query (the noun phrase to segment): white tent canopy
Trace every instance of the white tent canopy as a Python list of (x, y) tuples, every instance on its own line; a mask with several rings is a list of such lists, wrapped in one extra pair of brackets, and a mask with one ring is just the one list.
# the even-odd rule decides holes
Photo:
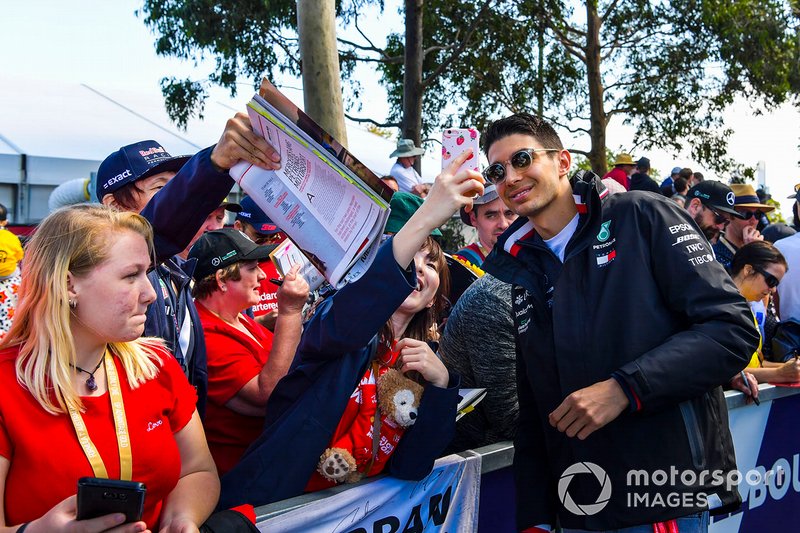
[[(17, 223), (35, 222), (46, 216), (48, 195), (57, 185), (76, 178), (89, 178), (106, 156), (121, 146), (146, 139), (157, 139), (172, 155), (191, 154), (217, 141), (227, 120), (238, 110), (244, 110), (251, 94), (242, 94), (238, 101), (210, 98), (206, 104), (203, 120), (191, 119), (183, 132), (168, 119), (160, 91), (147, 94), (80, 84), (38, 82), (0, 77), (3, 89), (0, 93), (0, 202), (8, 207), (11, 220)], [(378, 175), (386, 175), (394, 162), (388, 155), (395, 149), (395, 142), (370, 132), (355, 123), (347, 123), (348, 147), (353, 154)], [(438, 151), (435, 155), (426, 155), (422, 161), (423, 176), (431, 181), (440, 170)]]

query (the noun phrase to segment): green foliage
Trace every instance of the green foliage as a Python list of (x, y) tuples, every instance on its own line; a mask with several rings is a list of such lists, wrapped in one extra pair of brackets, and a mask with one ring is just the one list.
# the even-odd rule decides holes
[(442, 238), (440, 243), (444, 251), (451, 254), (461, 249), (467, 244), (463, 234), (464, 225), (459, 217), (452, 217), (439, 228), (442, 233)]
[[(635, 153), (656, 147), (677, 153), (689, 147), (692, 158), (719, 172), (731, 171), (736, 164), (725, 152), (731, 131), (722, 125), (722, 111), (738, 94), (769, 109), (800, 95), (800, 47), (797, 0), (583, 0), (424, 0), (423, 9), (424, 62), (423, 135), (446, 125), (473, 125), (482, 129), (489, 121), (515, 111), (541, 112), (552, 122), (576, 134), (600, 135), (611, 120), (633, 126)], [(155, 34), (158, 54), (192, 60), (212, 56), (217, 68), (206, 80), (162, 79), (162, 86), (169, 114), (181, 124), (200, 112), (210, 84), (221, 85), (235, 95), (238, 78), (256, 81), (263, 75), (300, 75), (295, 0), (238, 0), (222, 3), (210, 0), (145, 0), (139, 14)], [(355, 69), (361, 63), (375, 64), (387, 91), (391, 110), (387, 122), (400, 122), (402, 112), (404, 32), (401, 15), (383, 18), (398, 25), (386, 28), (386, 46), (376, 46), (364, 32), (360, 42), (340, 41), (340, 60), (347, 109), (359, 109), (364, 97)], [(341, 0), (336, 5), (340, 23), (358, 31), (358, 15), (374, 5), (383, 11), (383, 1)], [(599, 19), (599, 64), (594, 65), (587, 43), (589, 15), (595, 11)], [(589, 109), (590, 72), (599, 70), (603, 108)]]
[(299, 76), (300, 65), (297, 55), (297, 40), (292, 29), (296, 24), (296, 2), (291, 0), (238, 0), (234, 2), (220, 2), (212, 0), (145, 0), (137, 14), (156, 35), (156, 52), (160, 55), (194, 61), (209, 56), (215, 60), (215, 70), (205, 80), (179, 79), (168, 77), (160, 80), (169, 116), (184, 128), (189, 117), (201, 115), (210, 85), (217, 85), (229, 90), (232, 97), (237, 93), (237, 80), (243, 77), (257, 83), (265, 73), (282, 72)]
[(769, 205), (775, 206), (775, 209), (771, 212), (766, 214), (767, 217), (770, 223), (787, 223), (781, 212), (780, 202), (776, 201), (771, 197), (764, 202)]

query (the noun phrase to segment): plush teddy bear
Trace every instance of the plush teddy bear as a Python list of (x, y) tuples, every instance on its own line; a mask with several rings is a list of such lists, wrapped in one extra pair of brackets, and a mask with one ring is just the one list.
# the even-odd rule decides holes
[(420, 384), (412, 380), (396, 369), (390, 369), (379, 378), (377, 385), (379, 406), (382, 413), (386, 415), (398, 425), (404, 428), (412, 426), (417, 418), (417, 412), (424, 389)]
[[(395, 369), (389, 369), (378, 378), (376, 391), (382, 419), (380, 435), (397, 444), (405, 429), (413, 425), (417, 417), (417, 411), (424, 390), (422, 386)], [(363, 464), (366, 457), (371, 457), (371, 437), (372, 423), (369, 414), (375, 412), (362, 402), (363, 410), (346, 433), (332, 443), (332, 447), (326, 449), (320, 457), (317, 470), (324, 478), (337, 483), (353, 483), (363, 478), (363, 474), (358, 471), (358, 462), (349, 448), (357, 447)], [(375, 462), (383, 464), (388, 460), (388, 454), (382, 448)], [(370, 397), (369, 393), (362, 396)]]

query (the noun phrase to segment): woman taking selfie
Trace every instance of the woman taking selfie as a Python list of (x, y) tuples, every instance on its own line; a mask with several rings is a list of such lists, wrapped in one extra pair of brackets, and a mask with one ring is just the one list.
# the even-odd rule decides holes
[[(453, 436), (458, 398), (458, 376), (450, 374), (425, 341), (446, 288), (441, 276), (446, 273), (441, 249), (428, 235), (483, 189), (479, 173), (466, 170), (454, 173), (470, 152), (463, 153), (436, 180), (427, 199), (399, 232), (382, 246), (367, 272), (322, 303), (305, 328), (290, 371), (274, 390), (267, 406), (265, 430), (233, 470), (223, 477), (222, 506), (245, 503), (264, 504), (333, 485), (320, 456), (332, 448), (343, 448), (356, 459), (348, 469), (346, 482), (384, 472), (402, 479), (423, 479)], [(376, 409), (376, 382), (390, 367), (417, 376), (424, 388), (413, 425), (401, 431), (387, 422), (384, 411)]]
[[(139, 215), (91, 205), (81, 205), (56, 211), (42, 222), (28, 245), (16, 318), (0, 350), (0, 483), (5, 501), (0, 521), (2, 531), (50, 532), (54, 531), (121, 532), (145, 531), (196, 532), (218, 501), (219, 482), (195, 407), (196, 395), (177, 363), (157, 339), (139, 339), (144, 329), (146, 307), (156, 298), (147, 276), (153, 254), (152, 231), (148, 222)], [(147, 486), (142, 521), (123, 525), (124, 515), (115, 513), (76, 523), (76, 485), (81, 476), (141, 482)]]

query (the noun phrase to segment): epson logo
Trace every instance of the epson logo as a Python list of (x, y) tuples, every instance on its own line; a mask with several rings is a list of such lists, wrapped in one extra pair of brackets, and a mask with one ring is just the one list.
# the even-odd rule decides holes
[(106, 189), (110, 186), (128, 177), (132, 177), (132, 172), (128, 169), (122, 173), (115, 176), (107, 181), (103, 186), (104, 189)]

